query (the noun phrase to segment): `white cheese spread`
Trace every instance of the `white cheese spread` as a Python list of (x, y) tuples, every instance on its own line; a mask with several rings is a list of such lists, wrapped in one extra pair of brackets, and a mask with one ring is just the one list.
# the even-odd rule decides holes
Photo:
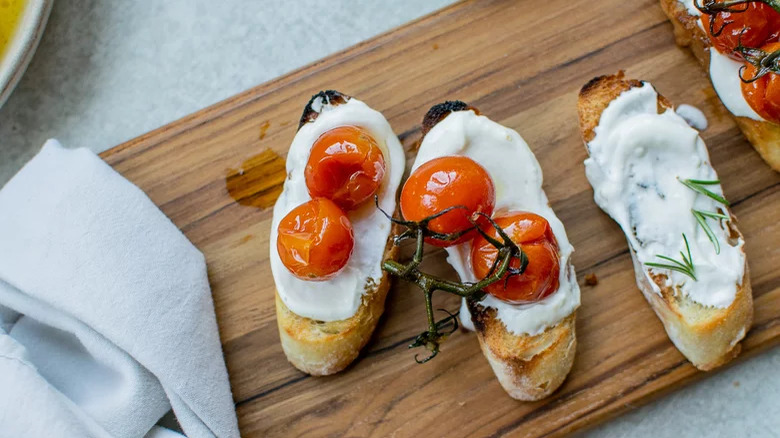
[(705, 130), (708, 126), (708, 120), (701, 110), (694, 106), (685, 104), (681, 104), (675, 110), (690, 126), (699, 131)]

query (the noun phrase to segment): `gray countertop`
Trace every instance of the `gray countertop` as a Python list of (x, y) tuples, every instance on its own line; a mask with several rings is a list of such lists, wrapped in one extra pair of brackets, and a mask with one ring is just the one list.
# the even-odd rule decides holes
[[(176, 0), (139, 2), (57, 0), (40, 47), (21, 83), (0, 112), (0, 186), (35, 154), (46, 138), (56, 137), (69, 147), (83, 146), (99, 152), (258, 84), (449, 4), (452, 0), (339, 1), (250, 1)], [(589, 437), (761, 437), (780, 436), (780, 348), (722, 371), (584, 434)], [(336, 32), (316, 24), (322, 21), (348, 23)]]

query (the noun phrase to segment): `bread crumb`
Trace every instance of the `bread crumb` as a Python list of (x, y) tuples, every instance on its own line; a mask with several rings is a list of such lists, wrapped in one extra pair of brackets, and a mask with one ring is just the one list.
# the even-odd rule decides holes
[(734, 387), (738, 387), (740, 386), (740, 382), (738, 381), (734, 381), (733, 384)]
[(597, 276), (593, 273), (590, 273), (585, 275), (584, 281), (585, 285), (590, 286), (595, 286), (598, 284), (598, 280)]

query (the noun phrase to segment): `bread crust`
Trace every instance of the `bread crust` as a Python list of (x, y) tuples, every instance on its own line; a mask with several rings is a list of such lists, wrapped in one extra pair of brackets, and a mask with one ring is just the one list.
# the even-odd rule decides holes
[(500, 384), (512, 398), (525, 401), (535, 401), (547, 397), (563, 383), (573, 364), (577, 345), (575, 325), (576, 321), (576, 311), (571, 314), (555, 325), (536, 335), (516, 335), (508, 331), (504, 323), (496, 318), (496, 309), (484, 307), (477, 303), (468, 302), (468, 306), (481, 348)]
[[(669, 18), (674, 28), (675, 40), (680, 47), (689, 47), (709, 76), (709, 56), (710, 41), (705, 32), (697, 25), (698, 17), (690, 15), (684, 5), (678, 0), (660, 0), (661, 7)], [(742, 132), (767, 164), (775, 171), (780, 172), (780, 125), (766, 121), (759, 121), (744, 117), (733, 116)]]
[[(729, 307), (722, 309), (704, 306), (676, 293), (675, 289), (664, 285), (667, 278), (663, 275), (653, 275), (653, 280), (661, 290), (660, 294), (656, 293), (646, 274), (649, 270), (638, 262), (636, 255), (629, 245), (634, 267), (637, 285), (663, 324), (667, 333), (674, 344), (689, 361), (700, 370), (710, 370), (728, 362), (738, 354), (741, 348), (739, 343), (752, 325), (753, 309), (752, 292), (747, 261), (745, 263), (745, 271), (734, 300)], [(586, 145), (595, 137), (594, 129), (598, 124), (601, 114), (611, 101), (630, 88), (643, 86), (641, 81), (624, 79), (623, 71), (615, 75), (596, 77), (581, 89), (578, 104), (578, 111), (582, 136)], [(726, 209), (731, 218), (730, 225), (731, 237), (743, 239), (736, 226), (736, 218)], [(659, 94), (658, 103), (660, 112), (671, 107), (671, 103)]]
[(753, 314), (752, 292), (747, 263), (742, 281), (742, 285), (738, 287), (734, 300), (729, 307), (723, 309), (706, 307), (679, 295), (672, 288), (664, 287), (665, 276), (657, 276), (654, 280), (661, 289), (661, 296), (655, 292), (633, 250), (631, 250), (637, 285), (663, 324), (668, 335), (679, 351), (697, 368), (704, 371), (712, 370), (728, 362), (738, 355), (741, 350), (741, 342), (752, 324)]
[[(514, 400), (533, 401), (547, 397), (561, 385), (567, 376), (573, 364), (576, 350), (575, 311), (551, 327), (536, 335), (516, 334), (509, 331), (504, 323), (498, 319), (496, 309), (483, 306), (478, 302), (467, 301), (468, 309), (483, 353), (502, 387)], [(480, 114), (477, 109), (461, 101), (448, 101), (432, 107), (425, 116), (423, 124), (423, 135), (452, 112), (470, 110)]]

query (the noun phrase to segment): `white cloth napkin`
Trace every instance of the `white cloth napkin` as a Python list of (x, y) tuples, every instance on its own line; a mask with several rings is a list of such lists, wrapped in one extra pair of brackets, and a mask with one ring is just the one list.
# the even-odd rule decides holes
[(235, 437), (239, 436), (234, 406), (218, 334), (204, 257), (144, 194), (88, 150), (66, 150), (56, 140), (49, 140), (38, 154), (0, 192), (0, 437), (122, 437), (169, 436), (170, 432), (153, 426), (171, 407), (188, 437)]

